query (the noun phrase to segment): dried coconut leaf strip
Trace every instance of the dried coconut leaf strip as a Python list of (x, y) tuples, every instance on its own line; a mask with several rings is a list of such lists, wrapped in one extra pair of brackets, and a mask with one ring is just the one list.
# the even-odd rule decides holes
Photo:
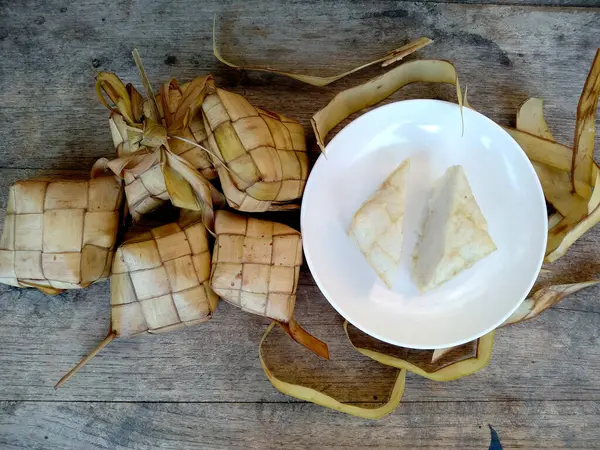
[(491, 358), (494, 338), (494, 330), (478, 339), (477, 344), (476, 356), (448, 364), (437, 370), (429, 372), (406, 360), (387, 354), (362, 347), (355, 339), (354, 334), (350, 334), (348, 330), (349, 323), (345, 320), (344, 327), (347, 336), (354, 348), (362, 354), (383, 364), (400, 369), (406, 370), (435, 381), (451, 381), (474, 373), (487, 366)]
[[(532, 161), (543, 188), (546, 199), (553, 205), (558, 212), (550, 218), (548, 239), (545, 262), (552, 262), (564, 255), (570, 246), (586, 231), (594, 225), (600, 218), (599, 213), (593, 214), (600, 203), (600, 189), (594, 189), (592, 195), (589, 199), (585, 199), (572, 190), (572, 175), (569, 168), (564, 167), (569, 158), (574, 159), (573, 152), (568, 147), (560, 146), (549, 140), (537, 137), (552, 138), (551, 134), (543, 116), (542, 101), (538, 99), (529, 99), (521, 107), (517, 116), (517, 129), (513, 131), (521, 134), (517, 136), (512, 133)], [(600, 170), (594, 162), (592, 169), (594, 176), (594, 187), (600, 177)], [(578, 180), (574, 180), (577, 186), (582, 182)], [(522, 134), (519, 130), (528, 132)], [(556, 166), (563, 166), (562, 170)]]
[[(541, 184), (546, 198), (563, 217), (575, 214), (579, 221), (587, 209), (588, 201), (572, 191), (572, 183), (570, 173), (537, 161), (532, 161)], [(545, 120), (543, 112), (543, 100), (536, 98), (531, 98), (522, 104), (517, 114), (517, 119), (516, 123), (517, 129), (550, 141), (555, 141)], [(560, 151), (566, 156), (570, 152), (572, 157), (572, 153), (565, 149)], [(538, 152), (544, 153), (543, 149)]]
[(306, 401), (331, 409), (355, 416), (368, 419), (378, 419), (394, 411), (400, 403), (404, 391), (406, 370), (399, 370), (387, 402), (382, 406), (378, 408), (365, 408), (341, 402), (334, 398), (309, 387), (284, 381), (276, 377), (266, 362), (263, 352), (264, 345), (275, 325), (275, 323), (270, 324), (262, 338), (259, 347), (259, 358), (265, 374), (274, 387), (283, 394), (302, 400)]
[(588, 201), (576, 193), (572, 192), (571, 187), (572, 185), (569, 173), (542, 163), (532, 162), (543, 189), (547, 201), (564, 217), (573, 215), (577, 216), (577, 220), (579, 220), (587, 215)]
[(109, 334), (87, 355), (81, 360), (67, 373), (60, 379), (54, 387), (54, 389), (58, 389), (68, 381), (73, 376), (86, 364), (92, 359), (113, 340), (118, 337), (115, 332), (109, 332)]
[(281, 75), (318, 87), (322, 87), (332, 83), (351, 74), (376, 64), (382, 63), (382, 68), (401, 60), (407, 56), (434, 42), (426, 37), (422, 37), (410, 42), (402, 47), (392, 50), (382, 57), (340, 74), (327, 77), (308, 75), (282, 71), (268, 67), (252, 66), (239, 66), (224, 59), (219, 50), (216, 35), (216, 17), (215, 15), (213, 26), (213, 52), (215, 57), (222, 63), (230, 67), (238, 69), (247, 70), (259, 71)]
[(580, 195), (585, 198), (590, 198), (591, 192), (595, 178), (593, 171), (594, 165), (594, 151), (595, 121), (598, 101), (600, 96), (600, 49), (598, 49), (587, 78), (578, 104), (574, 143), (574, 154), (572, 166), (573, 177), (573, 189)]
[(522, 322), (534, 318), (552, 306), (556, 304), (568, 296), (587, 288), (593, 286), (597, 285), (600, 281), (589, 281), (585, 282), (567, 284), (553, 285), (542, 288), (538, 290), (530, 297), (523, 301), (519, 307), (500, 327)]
[(329, 361), (329, 352), (327, 344), (313, 336), (305, 330), (292, 318), (288, 323), (277, 321), (275, 321), (293, 340), (307, 348), (317, 355)]
[[(545, 192), (549, 201), (556, 207), (567, 211), (574, 208), (565, 200), (572, 191), (571, 176), (571, 167), (573, 156), (573, 150), (566, 146), (532, 134), (537, 130), (529, 130), (525, 131), (508, 127), (503, 127), (517, 142), (525, 152), (529, 159), (533, 162)], [(594, 183), (598, 176), (599, 168), (594, 164), (592, 169), (594, 176)], [(581, 202), (590, 202), (577, 194), (574, 201)], [(563, 199), (555, 199), (556, 205), (552, 202), (552, 196), (558, 194)], [(569, 178), (569, 188), (565, 188), (564, 178)], [(598, 193), (593, 204), (597, 204)], [(576, 180), (575, 184), (580, 185), (581, 181)]]
[(18, 281), (20, 287), (29, 288), (27, 287), (35, 288), (47, 295), (53, 296), (61, 293), (64, 292), (64, 289), (59, 289), (41, 285), (34, 282), (32, 282)]
[(523, 103), (519, 109), (516, 120), (516, 128), (529, 133), (554, 142), (555, 140), (544, 117), (543, 110), (543, 100), (539, 98), (530, 98)]
[[(567, 147), (537, 136), (534, 134), (543, 134), (547, 136), (547, 125), (543, 119), (542, 104), (540, 100), (532, 99), (524, 104), (519, 112), (517, 123), (517, 127), (527, 128), (527, 132), (505, 128), (518, 142), (532, 161), (542, 184), (546, 198), (558, 211), (561, 215), (552, 218), (552, 225), (549, 230), (545, 262), (550, 263), (562, 257), (572, 244), (600, 220), (600, 189), (595, 189), (589, 198), (583, 198), (572, 190), (571, 178), (577, 187), (583, 182), (574, 178), (570, 172), (568, 161), (572, 161), (574, 157), (573, 151)], [(593, 162), (592, 169), (594, 187), (600, 178), (600, 168)], [(577, 190), (585, 190), (585, 187)]]
[(510, 127), (503, 127), (517, 142), (528, 156), (530, 160), (548, 165), (553, 168), (561, 170), (570, 174), (573, 154), (572, 149), (566, 146), (544, 138), (536, 136), (533, 134)]
[(434, 373), (446, 367), (457, 363), (463, 361), (475, 358), (477, 356), (478, 340), (473, 341), (446, 349), (442, 352), (437, 352), (430, 350), (417, 350), (396, 346), (376, 339), (370, 336), (351, 324), (347, 324), (347, 330), (350, 340), (355, 347), (371, 351), (405, 361), (419, 368), (428, 373)]
[[(549, 308), (569, 296), (586, 288), (597, 285), (600, 281), (590, 281), (577, 283), (556, 285), (547, 286), (538, 290), (529, 297), (523, 301), (519, 307), (499, 328), (505, 326), (522, 322), (536, 317)], [(456, 347), (435, 350), (432, 357), (432, 362), (434, 362), (442, 357)]]
[[(193, 117), (198, 113), (206, 95), (214, 92), (216, 89), (213, 76), (209, 74), (205, 76), (195, 78), (190, 82), (181, 87), (175, 79), (171, 79), (161, 85), (160, 92), (160, 102), (159, 113), (163, 120), (166, 128), (170, 134), (181, 130), (189, 126)], [(175, 102), (172, 107), (171, 104), (175, 93), (177, 93)]]
[(318, 144), (323, 152), (325, 148), (325, 139), (328, 133), (337, 125), (352, 114), (369, 107), (375, 105), (406, 85), (417, 82), (431, 82), (451, 84), (456, 86), (458, 103), (462, 106), (462, 95), (455, 67), (452, 63), (442, 60), (417, 60), (405, 63), (388, 72), (365, 83), (338, 93), (328, 104), (311, 118), (311, 122)]
[(588, 202), (588, 215), (600, 205), (600, 167), (595, 163), (593, 168), (594, 174), (593, 189), (592, 194)]
[(550, 230), (548, 240), (545, 262), (550, 263), (555, 261), (564, 255), (569, 248), (585, 233), (597, 224), (600, 220), (600, 206), (598, 206), (588, 215), (583, 214), (583, 217), (579, 218), (573, 215), (566, 217), (553, 228)]
[(117, 156), (120, 157), (129, 154), (134, 153), (139, 150), (142, 137), (142, 130), (133, 126), (129, 126), (121, 114), (112, 113), (109, 119), (109, 126), (114, 147), (117, 151)]
[(475, 110), (470, 104), (468, 98), (468, 86), (466, 86), (463, 98), (463, 107)]
[(201, 77), (197, 77), (188, 84), (184, 92), (176, 110), (173, 116), (173, 122), (169, 127), (170, 132), (180, 130), (187, 127), (199, 111), (206, 96), (214, 92), (216, 88), (212, 75), (209, 75)]
[(548, 222), (548, 229), (550, 230), (552, 229), (562, 221), (564, 217), (560, 213), (556, 212), (549, 217)]
[(225, 202), (225, 198), (211, 183), (198, 173), (196, 169), (187, 161), (171, 152), (165, 145), (160, 149), (159, 158), (165, 183), (166, 189), (172, 202), (176, 207), (198, 211), (202, 211), (202, 221), (212, 234), (214, 230), (214, 207), (218, 208), (224, 206)]
[[(128, 90), (122, 81), (114, 73), (100, 72), (96, 78), (96, 83), (95, 87), (98, 98), (105, 107), (114, 113), (122, 116), (126, 121), (128, 125), (138, 124), (134, 118), (133, 103), (130, 94), (136, 93), (139, 97), (139, 93), (132, 87)], [(107, 94), (114, 106), (109, 105), (104, 96), (103, 92)]]
[(147, 100), (144, 105), (146, 116), (152, 119), (158, 118), (158, 107), (154, 93), (150, 82), (145, 71), (141, 58), (137, 49), (133, 48), (132, 55), (135, 63), (140, 75), (141, 80), (147, 95)]
[[(160, 100), (162, 104), (162, 107), (159, 111), (164, 122), (165, 127), (168, 129), (172, 127), (174, 122), (173, 115), (171, 111), (170, 102), (171, 97), (170, 93), (172, 90), (179, 91), (179, 86), (176, 80), (171, 79), (161, 85), (160, 90)], [(165, 134), (166, 136), (166, 129)]]
[(453, 347), (448, 347), (434, 350), (431, 358), (431, 362), (434, 363), (439, 360), (445, 355), (449, 353), (451, 351), (456, 348), (455, 346)]
[(140, 142), (141, 145), (150, 148), (157, 148), (161, 146), (166, 144), (167, 140), (167, 132), (165, 128), (161, 125), (149, 119), (147, 119), (144, 124), (144, 127), (142, 133), (142, 138)]

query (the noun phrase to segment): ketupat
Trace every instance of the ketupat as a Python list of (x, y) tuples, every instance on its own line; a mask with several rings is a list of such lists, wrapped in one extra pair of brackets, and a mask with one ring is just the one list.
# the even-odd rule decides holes
[(243, 96), (217, 88), (214, 93), (207, 95), (202, 105), (205, 127), (208, 132), (208, 143), (212, 154), (218, 154), (226, 166), (215, 161), (224, 193), (229, 205), (233, 208), (241, 211), (258, 212), (289, 207), (299, 207), (288, 203), (299, 199), (302, 195), (308, 174), (308, 158), (303, 127), (296, 121), (287, 117), (255, 107)]
[[(102, 72), (97, 77), (97, 90), (100, 100), (112, 111), (109, 122), (113, 142), (117, 151), (118, 158), (110, 163), (111, 169), (124, 179), (127, 202), (134, 221), (138, 221), (142, 215), (150, 212), (169, 200), (169, 195), (161, 169), (158, 152), (152, 151), (153, 144), (160, 146), (160, 142), (144, 142), (144, 132), (151, 124), (148, 119), (159, 122), (172, 131), (168, 146), (173, 153), (188, 162), (208, 180), (216, 178), (217, 174), (207, 152), (200, 147), (207, 145), (207, 136), (200, 111), (191, 111), (187, 120), (175, 124), (175, 118), (184, 111), (188, 112), (189, 92), (204, 80), (208, 90), (215, 87), (211, 78), (200, 78), (180, 86), (175, 80), (170, 80), (162, 86), (160, 93), (155, 96), (156, 112), (131, 84), (124, 85), (116, 75)], [(194, 93), (193, 102), (201, 101), (205, 92), (200, 89)], [(109, 106), (102, 93), (103, 92), (114, 102), (114, 107)], [(155, 113), (159, 117), (152, 117)]]
[(403, 235), (404, 213), (406, 197), (406, 188), (411, 161), (407, 159), (389, 175), (376, 191), (362, 205), (354, 216), (348, 232), (349, 237), (361, 251), (372, 268), (390, 289), (397, 274), (403, 242)]
[(496, 246), (488, 232), (487, 222), (476, 201), (462, 166), (457, 165), (449, 167), (443, 176), (435, 183), (429, 203), (429, 211), (422, 234), (415, 251), (412, 278), (422, 293), (437, 287), (453, 278), (496, 250)]
[(302, 247), (300, 233), (285, 225), (235, 214), (227, 211), (217, 211), (215, 221), (216, 239), (212, 258), (211, 285), (214, 291), (225, 300), (245, 311), (264, 316), (286, 323), (292, 318), (296, 296), (296, 291), (302, 260)]
[(183, 326), (191, 326), (208, 320), (215, 309), (219, 299), (209, 286), (210, 268), (210, 253), (206, 230), (201, 221), (185, 226), (175, 223), (168, 224), (154, 229), (122, 244), (116, 251), (111, 278), (111, 306), (112, 328), (121, 336), (130, 336), (146, 332), (154, 333), (166, 331)]
[(215, 225), (216, 239), (212, 258), (211, 279), (211, 287), (222, 299), (245, 311), (273, 319), (294, 339), (324, 358), (328, 358), (327, 346), (309, 334), (298, 325), (293, 318), (296, 296), (296, 292), (302, 260), (302, 243), (300, 233), (286, 225), (239, 215), (228, 211), (221, 210), (216, 212)]
[(115, 253), (113, 272), (110, 278), (111, 298), (111, 322), (109, 334), (92, 353), (87, 356), (59, 381), (55, 387), (60, 387), (105, 346), (115, 338), (136, 336), (140, 334), (165, 332), (202, 323), (210, 319), (216, 308), (219, 299), (209, 286), (211, 263), (207, 229), (199, 219), (193, 217), (158, 227), (137, 236), (121, 244)]
[[(449, 63), (445, 68), (443, 62), (427, 62), (423, 64), (416, 62), (410, 67), (401, 67), (395, 74), (389, 73), (364, 85), (344, 92), (337, 96), (329, 105), (314, 116), (312, 122), (318, 143), (324, 151), (326, 134), (337, 124), (351, 113), (376, 103), (394, 90), (399, 88), (408, 83), (416, 81), (426, 81), (449, 82), (456, 85), (459, 104), (462, 98), (454, 69)], [(285, 394), (320, 404), (327, 407), (366, 417), (380, 417), (382, 414), (368, 415), (361, 411), (350, 411), (338, 403), (325, 398), (321, 393), (301, 385), (291, 385), (275, 378), (262, 357), (262, 342), (261, 345), (261, 361), (266, 374), (275, 387)], [(491, 333), (481, 358), (477, 357), (473, 364), (469, 360), (469, 369), (465, 372), (459, 371), (451, 376), (462, 376), (484, 366), (489, 359), (491, 348)], [(339, 78), (335, 77), (329, 79), (292, 74), (269, 69), (247, 67), (250, 69), (264, 70), (282, 74), (314, 85), (324, 85)], [(454, 350), (446, 348), (444, 352), (433, 352), (436, 362), (445, 360)], [(536, 302), (530, 302), (531, 310), (523, 316), (528, 319), (540, 312)], [(224, 60), (218, 53), (216, 44), (213, 40), (215, 56), (227, 65), (236, 66)], [(396, 392), (393, 404), (399, 403), (401, 395), (401, 390)], [(550, 292), (548, 296), (544, 295), (543, 298), (551, 297), (557, 302), (562, 295), (554, 296)], [(387, 405), (385, 413), (393, 410), (394, 406)], [(446, 368), (455, 373), (454, 363)], [(577, 289), (566, 288), (565, 294), (573, 292)], [(263, 339), (263, 343), (272, 327), (271, 326)], [(584, 229), (580, 226), (581, 235), (588, 227)], [(592, 194), (590, 205), (595, 201)], [(588, 213), (592, 212), (588, 204)], [(379, 89), (384, 85), (386, 89)], [(531, 142), (531, 146), (538, 145)], [(568, 163), (572, 162), (569, 157)], [(593, 178), (589, 181), (594, 182)]]
[(95, 167), (89, 180), (46, 178), (18, 181), (10, 189), (3, 234), (0, 243), (0, 282), (19, 287), (35, 287), (48, 294), (57, 294), (66, 289), (84, 288), (96, 281), (109, 275), (120, 219), (122, 192), (121, 182), (112, 174), (103, 174)]
[[(124, 85), (116, 75), (109, 73), (99, 73), (97, 80), (97, 89), (100, 99), (113, 113), (110, 124), (115, 144), (124, 155), (111, 163), (110, 167), (125, 180), (127, 198), (134, 220), (157, 207), (170, 197), (173, 202), (176, 192), (161, 175), (166, 176), (164, 164), (157, 165), (161, 158), (159, 149), (166, 148), (170, 154), (179, 156), (197, 168), (205, 180), (215, 177), (213, 166), (206, 164), (210, 159), (216, 168), (227, 201), (232, 208), (252, 212), (299, 208), (296, 202), (302, 195), (308, 174), (308, 160), (303, 126), (296, 121), (276, 113), (256, 108), (240, 95), (216, 88), (212, 76), (200, 77), (181, 87), (173, 79), (164, 84), (158, 101), (143, 100), (133, 87)], [(138, 57), (136, 61), (143, 80), (148, 81)], [(145, 82), (149, 100), (154, 98), (149, 82)], [(109, 106), (102, 92), (106, 93), (115, 106)], [(182, 203), (175, 206), (190, 207)]]
[[(397, 389), (395, 389), (395, 393), (396, 393), (395, 398), (398, 402), (401, 396), (401, 390)], [(265, 366), (265, 368), (266, 373), (268, 369)], [(309, 400), (314, 401), (314, 400), (309, 399)], [(279, 386), (278, 389), (281, 389)], [(399, 386), (399, 385), (400, 384), (396, 385)], [(324, 140), (324, 135), (323, 138)], [(327, 406), (329, 406), (328, 404)]]

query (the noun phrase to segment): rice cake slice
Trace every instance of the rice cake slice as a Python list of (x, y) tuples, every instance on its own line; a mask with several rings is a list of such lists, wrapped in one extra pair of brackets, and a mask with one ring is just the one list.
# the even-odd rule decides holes
[(497, 248), (488, 231), (487, 223), (474, 197), (462, 166), (451, 166), (435, 185), (429, 205), (429, 212), (421, 238), (417, 246), (413, 263), (413, 279), (419, 289), (423, 292), (436, 288), (470, 267), (496, 250)]
[(407, 178), (411, 161), (406, 160), (386, 179), (378, 189), (361, 207), (355, 214), (352, 222), (348, 231), (348, 235), (362, 252), (370, 265), (382, 281), (391, 289), (400, 260), (403, 240), (403, 220), (405, 207)]

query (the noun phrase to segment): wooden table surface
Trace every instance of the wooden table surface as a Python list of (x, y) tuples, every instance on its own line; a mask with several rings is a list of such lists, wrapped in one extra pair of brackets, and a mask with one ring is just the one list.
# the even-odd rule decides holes
[[(52, 388), (61, 375), (97, 344), (109, 328), (109, 286), (107, 281), (51, 298), (37, 291), (0, 286), (0, 448), (52, 449), (231, 448), (425, 448), (488, 449), (491, 424), (504, 448), (600, 448), (600, 287), (580, 292), (534, 320), (498, 331), (491, 364), (481, 372), (454, 382), (436, 383), (408, 373), (403, 401), (397, 411), (376, 422), (356, 418), (286, 397), (275, 390), (265, 377), (258, 360), (257, 347), (268, 321), (221, 303), (213, 320), (190, 330), (115, 341), (59, 391)], [(0, 168), (0, 206), (3, 218), (10, 183), (42, 173), (85, 172), (98, 157), (113, 155), (105, 108), (95, 99), (94, 72), (106, 69), (140, 85), (130, 53), (137, 46), (152, 80), (159, 83), (173, 76), (183, 81), (210, 71), (222, 86), (245, 95), (254, 103), (298, 119), (305, 125), (312, 155), (318, 154), (308, 119), (337, 92), (383, 72), (378, 68), (369, 69), (325, 88), (315, 88), (275, 75), (239, 72), (220, 65), (211, 53), (212, 16), (219, 13), (221, 52), (232, 60), (329, 75), (355, 66), (423, 34), (437, 42), (414, 56), (445, 58), (455, 62), (473, 106), (503, 125), (512, 123), (520, 103), (530, 96), (543, 97), (551, 130), (560, 142), (571, 145), (577, 101), (596, 49), (600, 44), (600, 0), (485, 0), (417, 2), (397, 1), (252, 1), (216, 0), (25, 1), (0, 3)], [(312, 380), (321, 389), (346, 401), (372, 403), (385, 394), (390, 371), (350, 351), (342, 337), (341, 322), (305, 269), (298, 292), (297, 317), (308, 330), (331, 344), (331, 373)], [(575, 281), (597, 277), (600, 270), (599, 226), (583, 236), (554, 267), (558, 280)], [(407, 88), (390, 99), (423, 97), (452, 99), (452, 88), (420, 85)]]

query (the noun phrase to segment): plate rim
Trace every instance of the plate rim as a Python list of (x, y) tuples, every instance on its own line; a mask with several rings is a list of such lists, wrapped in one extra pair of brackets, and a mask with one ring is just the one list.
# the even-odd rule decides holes
[[(498, 328), (518, 309), (531, 291), (537, 279), (542, 268), (545, 256), (548, 236), (548, 224), (547, 217), (542, 221), (543, 241), (537, 263), (537, 268), (534, 272), (523, 297), (503, 318), (480, 334), (466, 339), (447, 344), (434, 346), (407, 345), (393, 339), (385, 338), (378, 333), (349, 320), (335, 303), (330, 298), (320, 279), (314, 272), (312, 258), (306, 246), (304, 235), (306, 216), (304, 207), (306, 196), (303, 194), (300, 213), (300, 228), (303, 239), (302, 243), (305, 259), (312, 277), (322, 294), (331, 306), (347, 321), (368, 335), (382, 341), (393, 345), (411, 349), (424, 350), (430, 350), (446, 348), (457, 346), (476, 340)], [(348, 127), (381, 110), (386, 109), (400, 103), (417, 103), (448, 104), (460, 109), (461, 105), (447, 101), (435, 99), (406, 99), (393, 102), (374, 108), (354, 119), (345, 126), (337, 133), (320, 153), (309, 174), (306, 184), (304, 194), (308, 191), (314, 182), (310, 182), (312, 175), (317, 165), (322, 165), (326, 159), (325, 154), (328, 149)], [(534, 179), (537, 195), (541, 199), (541, 203), (545, 205), (545, 196), (539, 179), (531, 161), (521, 146), (503, 127), (488, 117), (476, 110), (468, 108), (474, 114), (489, 122), (516, 145), (521, 151), (527, 167)]]

